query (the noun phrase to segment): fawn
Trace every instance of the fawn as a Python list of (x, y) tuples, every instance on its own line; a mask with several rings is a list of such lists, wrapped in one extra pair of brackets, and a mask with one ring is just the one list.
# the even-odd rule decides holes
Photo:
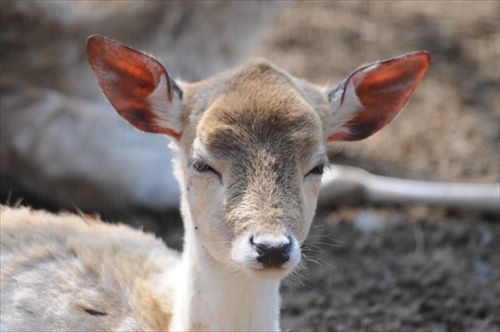
[[(260, 58), (197, 83), (175, 82), (160, 63), (151, 57), (101, 36), (90, 36), (87, 45), (87, 56), (104, 94), (119, 114), (133, 126), (141, 131), (169, 136), (175, 153), (174, 167), (181, 191), (181, 211), (185, 227), (184, 249), (181, 257), (157, 244), (151, 246), (143, 233), (127, 230), (123, 245), (116, 244), (119, 239), (112, 234), (125, 234), (122, 226), (113, 226), (92, 222), (63, 222), (68, 216), (46, 216), (41, 212), (2, 210), (2, 255), (6, 271), (13, 271), (15, 249), (8, 248), (9, 238), (24, 236), (22, 241), (43, 247), (51, 243), (42, 236), (29, 237), (38, 230), (36, 219), (51, 219), (44, 224), (56, 238), (62, 227), (74, 237), (90, 238), (77, 246), (60, 239), (59, 251), (67, 251), (74, 264), (94, 264), (93, 273), (75, 272), (74, 282), (89, 278), (102, 289), (139, 288), (136, 292), (122, 290), (119, 302), (112, 302), (105, 291), (96, 291), (102, 305), (99, 309), (84, 307), (77, 320), (71, 308), (79, 300), (77, 296), (56, 314), (48, 312), (45, 301), (57, 301), (61, 293), (40, 301), (43, 291), (32, 294), (39, 305), (23, 315), (34, 315), (33, 311), (46, 318), (34, 327), (54, 323), (45, 327), (67, 326), (97, 329), (166, 329), (174, 331), (203, 330), (279, 330), (280, 281), (298, 266), (301, 260), (301, 245), (306, 238), (314, 215), (323, 171), (328, 164), (324, 145), (330, 141), (350, 141), (364, 139), (387, 125), (400, 111), (423, 77), (431, 61), (427, 52), (418, 52), (359, 68), (333, 89), (319, 87), (296, 78)], [(2, 279), (2, 304), (16, 297), (4, 289), (20, 289), (21, 278), (10, 281), (6, 272)], [(16, 328), (13, 309), (2, 315), (2, 326)], [(134, 260), (137, 270), (121, 274), (111, 274)], [(93, 237), (103, 237), (115, 246), (107, 247), (104, 239), (97, 248), (90, 245)], [(124, 252), (119, 259), (99, 262), (111, 252)], [(94, 259), (83, 261), (83, 250), (94, 250)], [(63, 287), (44, 279), (38, 283), (39, 287)], [(141, 249), (147, 252), (138, 258), (129, 253)], [(38, 276), (34, 270), (27, 279), (32, 280)], [(119, 316), (117, 326), (108, 323)], [(7, 221), (25, 219), (24, 223)]]

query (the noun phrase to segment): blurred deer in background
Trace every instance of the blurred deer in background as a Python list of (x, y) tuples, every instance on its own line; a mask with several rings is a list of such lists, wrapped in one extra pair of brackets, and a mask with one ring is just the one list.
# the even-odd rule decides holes
[(172, 174), (171, 155), (165, 148), (166, 140), (152, 135), (144, 135), (123, 123), (102, 97), (84, 55), (83, 50), (87, 36), (94, 33), (105, 34), (138, 47), (146, 48), (161, 58), (172, 71), (173, 78), (180, 75), (187, 80), (200, 80), (235, 64), (248, 56), (265, 36), (271, 24), (288, 4), (284, 1), (261, 2), (211, 1), (204, 2), (178, 1), (155, 2), (73, 1), (15, 2), (1, 2), (1, 120), (0, 161), (2, 198), (24, 196), (54, 207), (72, 209), (76, 206), (86, 211), (112, 211), (136, 207), (157, 210), (178, 207), (179, 190)]

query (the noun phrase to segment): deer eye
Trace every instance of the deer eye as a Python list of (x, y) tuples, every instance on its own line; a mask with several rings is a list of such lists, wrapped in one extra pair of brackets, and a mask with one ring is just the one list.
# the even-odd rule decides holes
[(193, 168), (198, 172), (215, 172), (215, 170), (209, 165), (205, 162), (201, 160), (195, 160), (193, 163)]
[(322, 175), (324, 171), (324, 164), (320, 164), (318, 165), (312, 169), (305, 175), (306, 177), (310, 175)]
[(192, 166), (195, 171), (202, 173), (206, 173), (211, 172), (215, 174), (220, 177), (220, 174), (208, 164), (202, 160), (198, 159), (193, 162)]

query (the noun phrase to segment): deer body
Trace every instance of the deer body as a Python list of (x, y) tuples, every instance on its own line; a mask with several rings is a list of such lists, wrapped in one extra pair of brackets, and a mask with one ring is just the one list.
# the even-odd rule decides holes
[[(333, 89), (327, 90), (297, 79), (264, 60), (256, 60), (203, 81), (191, 84), (173, 81), (157, 60), (103, 37), (95, 36), (88, 39), (87, 55), (104, 93), (117, 112), (132, 125), (142, 131), (170, 136), (175, 153), (174, 167), (181, 193), (181, 208), (185, 232), (183, 258), (165, 249), (139, 244), (152, 241), (138, 232), (134, 246), (143, 248), (141, 257), (150, 257), (142, 263), (134, 263), (138, 271), (142, 271), (149, 261), (155, 261), (154, 267), (140, 273), (108, 277), (107, 269), (114, 271), (130, 262), (127, 254), (104, 262), (97, 256), (90, 261), (103, 268), (78, 278), (89, 278), (102, 288), (94, 291), (106, 302), (105, 290), (115, 284), (130, 284), (139, 291), (129, 292), (118, 301), (140, 305), (120, 307), (107, 302), (98, 309), (83, 310), (92, 319), (82, 321), (80, 329), (87, 329), (98, 315), (102, 324), (119, 317), (120, 329), (166, 329), (178, 331), (215, 330), (279, 330), (280, 280), (298, 267), (301, 259), (300, 247), (306, 238), (314, 215), (323, 169), (328, 164), (324, 145), (331, 140), (357, 140), (370, 136), (391, 121), (401, 109), (422, 78), (429, 65), (428, 53), (419, 52), (359, 69)], [(40, 304), (36, 309), (23, 310), (22, 305), (2, 318), (2, 327), (19, 328), (11, 317), (36, 312), (37, 317), (47, 316), (44, 302), (66, 296), (56, 291), (49, 299), (43, 297), (43, 284), (28, 297)], [(20, 236), (23, 243), (40, 238), (37, 213), (28, 218), (23, 221), (34, 225), (28, 229), (14, 230), (16, 223), (2, 224), (2, 237)], [(2, 255), (6, 254), (7, 270), (14, 272), (33, 265), (31, 277), (36, 279), (38, 265), (29, 259), (18, 265), (11, 257), (26, 255), (15, 250), (13, 242), (2, 239)], [(62, 322), (74, 321), (73, 312), (63, 309), (59, 314), (36, 324), (34, 328), (65, 326)], [(70, 253), (66, 258), (85, 266), (81, 252), (67, 244), (59, 250)], [(20, 298), (14, 289), (22, 289), (14, 278), (2, 285), (11, 299)], [(111, 229), (101, 242), (101, 254), (120, 251), (120, 246), (105, 246), (113, 237)], [(53, 232), (57, 234), (70, 225), (65, 216), (53, 220)], [(82, 226), (73, 233), (88, 233), (88, 239), (99, 228), (117, 227), (91, 224), (89, 230)], [(94, 325), (93, 329), (110, 329), (108, 325)], [(79, 300), (76, 296), (70, 303), (70, 308)], [(44, 243), (50, 247), (51, 240), (49, 236)], [(124, 253), (135, 250), (124, 247)]]

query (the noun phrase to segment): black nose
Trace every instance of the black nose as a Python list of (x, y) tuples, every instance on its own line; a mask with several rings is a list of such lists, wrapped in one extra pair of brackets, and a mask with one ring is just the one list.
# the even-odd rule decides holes
[(255, 242), (253, 238), (251, 238), (250, 241), (256, 250), (258, 254), (257, 261), (263, 264), (264, 267), (280, 267), (290, 259), (291, 239), (288, 237), (287, 242), (275, 243), (270, 241), (262, 242)]

